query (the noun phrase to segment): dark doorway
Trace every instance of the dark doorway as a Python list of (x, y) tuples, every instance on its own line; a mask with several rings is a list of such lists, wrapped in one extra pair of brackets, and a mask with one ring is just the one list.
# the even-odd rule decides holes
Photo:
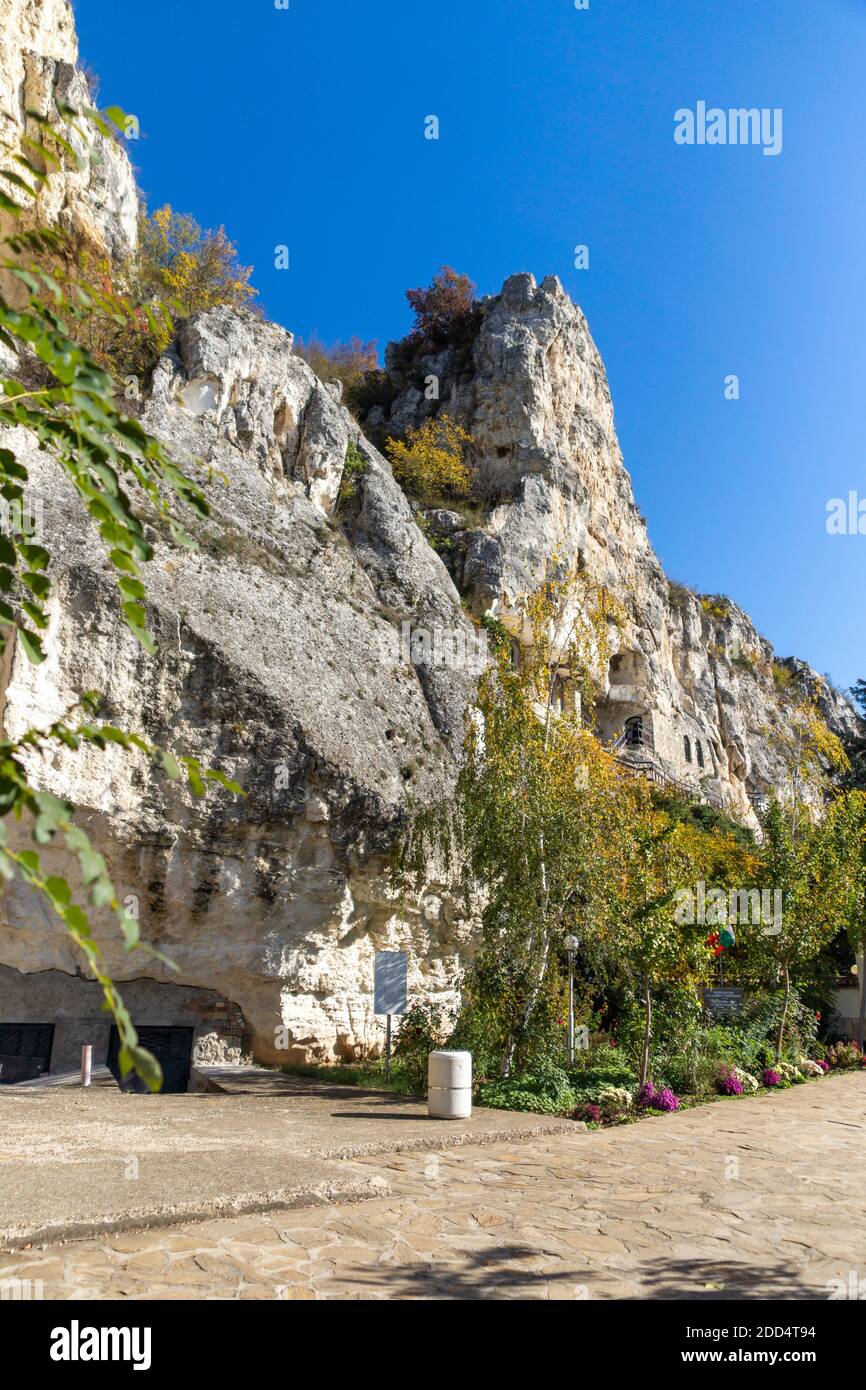
[[(160, 1063), (163, 1073), (162, 1094), (173, 1093), (186, 1093), (189, 1081), (193, 1034), (193, 1027), (161, 1027), (136, 1025), (140, 1045), (152, 1053)], [(107, 1064), (122, 1090), (149, 1093), (147, 1088), (134, 1072), (121, 1081), (119, 1062), (120, 1040), (117, 1028), (113, 1026), (110, 1034)]]
[(23, 1023), (0, 1023), (0, 1084), (13, 1084), (20, 1081), (31, 1080), (49, 1070), (55, 1024)]

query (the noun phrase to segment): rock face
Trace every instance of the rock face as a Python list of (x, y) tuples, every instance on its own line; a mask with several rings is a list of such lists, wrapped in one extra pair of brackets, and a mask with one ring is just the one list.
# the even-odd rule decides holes
[[(439, 409), (461, 415), (477, 443), (482, 492), (491, 500), (481, 528), (450, 530), (453, 575), (476, 614), (492, 609), (508, 622), (556, 555), (565, 564), (581, 564), (587, 575), (616, 594), (628, 618), (613, 638), (614, 652), (603, 678), (596, 714), (599, 736), (611, 741), (628, 725), (637, 741), (629, 756), (655, 765), (662, 774), (703, 791), (709, 798), (755, 827), (754, 805), (774, 787), (784, 790), (785, 770), (775, 739), (788, 712), (787, 677), (798, 674), (814, 690), (830, 727), (842, 736), (853, 732), (859, 720), (846, 699), (824, 685), (803, 662), (774, 662), (773, 649), (738, 607), (727, 599), (702, 597), (668, 581), (648, 539), (620, 453), (606, 373), (584, 317), (553, 276), (538, 285), (530, 274), (510, 278), (499, 295), (483, 302), (468, 364), (466, 349), (420, 355), (399, 373), (402, 387), (388, 411), (376, 406), (364, 424), (379, 436), (403, 431)], [(439, 401), (430, 401), (421, 386), (436, 377)]]
[[(79, 111), (93, 104), (85, 74), (77, 67), (78, 55), (72, 8), (67, 0), (0, 0), (0, 141), (17, 150), (23, 137), (38, 138), (39, 128), (28, 111), (55, 120), (58, 102)], [(94, 131), (87, 139), (74, 133), (69, 140), (84, 165), (79, 169), (71, 162), (52, 177), (40, 203), (39, 215), (29, 220), (45, 225), (57, 223), (70, 233), (79, 247), (120, 260), (137, 244), (138, 196), (129, 160), (121, 144)], [(0, 227), (5, 231), (10, 224), (7, 214), (0, 214)]]
[[(480, 667), (476, 630), (466, 613), (495, 610), (510, 622), (554, 555), (582, 566), (620, 598), (627, 617), (602, 683), (597, 727), (606, 740), (640, 720), (639, 756), (704, 790), (754, 825), (751, 801), (784, 779), (770, 732), (785, 722), (784, 670), (742, 611), (669, 584), (648, 540), (619, 451), (605, 372), (583, 316), (556, 280), (521, 274), (480, 307), (469, 344), (428, 354), (390, 351), (394, 387), (360, 426), (292, 350), (292, 335), (245, 312), (216, 309), (183, 323), (155, 375), (143, 422), (206, 488), (213, 515), (194, 527), (198, 550), (178, 551), (150, 518), (149, 612), (160, 656), (147, 659), (118, 619), (113, 578), (74, 492), (51, 460), (19, 437), (54, 560), (49, 660), (33, 669), (16, 649), (1, 677), (4, 728), (13, 737), (60, 716), (81, 690), (100, 688), (115, 722), (227, 772), (246, 788), (243, 800), (220, 790), (202, 803), (119, 749), (30, 758), (34, 779), (73, 801), (120, 888), (140, 912), (143, 938), (172, 957), (178, 973), (142, 953), (126, 955), (106, 928), (106, 958), (146, 1026), (196, 1027), (197, 1055), (212, 1060), (249, 1051), (265, 1062), (357, 1055), (380, 1047), (383, 1029), (371, 1010), (374, 950), (407, 948), (412, 996), (447, 998), (472, 949), (472, 922), (433, 863), (424, 890), (402, 899), (389, 885), (386, 863), (398, 830), (416, 809), (448, 798)], [(93, 1031), (94, 999), (68, 938), (17, 882), (0, 899), (0, 1010), (12, 1022), (63, 1020), (58, 1053), (68, 1060)], [(459, 511), (436, 511), (422, 527), (374, 443), (440, 409), (458, 413), (476, 438), (484, 521), (468, 524)], [(0, 0), (4, 32), (18, 36), (2, 57), (3, 100), (21, 131), (34, 92), (45, 111), (57, 93), (82, 90), (66, 0)], [(63, 179), (50, 213), (115, 255), (133, 245), (135, 189), (122, 148), (106, 141), (98, 163)], [(853, 728), (856, 716), (841, 696), (823, 692), (825, 714), (840, 733)], [(425, 535), (447, 538), (448, 569)], [(439, 380), (438, 402), (423, 389), (432, 375)], [(51, 851), (51, 868), (67, 872), (62, 854)]]
[[(112, 580), (79, 501), (48, 457), (21, 449), (43, 504), (44, 531), (57, 556), (50, 661), (34, 669), (16, 652), (5, 689), (5, 727), (13, 736), (62, 714), (77, 689), (99, 688), (118, 722), (229, 772), (247, 791), (242, 801), (224, 793), (201, 804), (134, 761), (60, 755), (48, 766), (32, 766), (45, 786), (72, 799), (111, 866), (117, 884), (139, 901), (143, 936), (174, 959), (181, 983), (214, 990), (242, 1008), (256, 1056), (273, 1061), (326, 1047), (347, 1056), (381, 1041), (371, 1006), (373, 950), (411, 944), (415, 992), (447, 992), (469, 935), (455, 904), (435, 882), (415, 901), (400, 904), (389, 889), (383, 863), (409, 803), (426, 804), (449, 792), (473, 681), (470, 671), (407, 662), (400, 639), (404, 622), (464, 643), (473, 636), (449, 574), (425, 540), (388, 466), (291, 347), (291, 335), (248, 314), (219, 309), (187, 322), (157, 372), (144, 422), (185, 462), (200, 459), (213, 515), (198, 531), (199, 550), (178, 552), (156, 533), (149, 595), (160, 660), (149, 661), (117, 621)], [(73, 970), (77, 962), (64, 934), (48, 927), (26, 890), (13, 883), (2, 902), (0, 961), (23, 970)], [(367, 465), (346, 522), (329, 517), (350, 439), (358, 442)], [(159, 963), (126, 956), (105, 942), (117, 977), (173, 978)]]

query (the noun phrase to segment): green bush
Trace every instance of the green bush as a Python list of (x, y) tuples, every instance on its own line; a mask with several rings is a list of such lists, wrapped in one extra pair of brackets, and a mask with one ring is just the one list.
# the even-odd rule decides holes
[(484, 1083), (477, 1090), (477, 1104), (486, 1107), (546, 1114), (569, 1114), (576, 1107), (575, 1093), (570, 1084), (568, 1075), (561, 1069), (551, 1064), (541, 1064), (535, 1073), (514, 1076), (508, 1079)]
[(354, 441), (350, 441), (347, 447), (343, 471), (338, 493), (337, 507), (344, 506), (358, 495), (357, 480), (363, 476), (367, 469), (367, 462)]
[(425, 1094), (427, 1087), (427, 1064), (429, 1052), (443, 1047), (449, 1031), (449, 1024), (441, 1007), (431, 1003), (421, 1003), (412, 1006), (402, 1017), (394, 1045), (394, 1061), (393, 1074), (401, 1077), (410, 1094)]
[(627, 1061), (612, 1048), (607, 1047), (596, 1050), (595, 1058), (574, 1069), (569, 1078), (574, 1095), (575, 1105), (598, 1104), (598, 1095), (612, 1087), (623, 1087), (627, 1090), (637, 1090), (638, 1077)]

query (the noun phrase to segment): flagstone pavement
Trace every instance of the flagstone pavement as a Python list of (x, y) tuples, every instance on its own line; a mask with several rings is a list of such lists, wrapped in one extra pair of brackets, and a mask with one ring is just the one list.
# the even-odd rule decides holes
[(120, 1234), (0, 1256), (0, 1280), (41, 1280), (48, 1299), (564, 1299), (657, 1298), (670, 1299), (825, 1298), (866, 1278), (866, 1073), (833, 1076), (774, 1095), (739, 1098), (604, 1131), (558, 1134), (511, 1142), (349, 1160), (356, 1173), (376, 1173), (390, 1184), (391, 1196)]

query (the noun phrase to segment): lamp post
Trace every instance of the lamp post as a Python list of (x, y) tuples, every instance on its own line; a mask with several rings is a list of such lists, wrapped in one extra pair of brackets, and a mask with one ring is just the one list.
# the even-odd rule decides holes
[(574, 935), (568, 935), (565, 940), (565, 945), (568, 953), (569, 973), (568, 1008), (568, 1058), (569, 1070), (573, 1069), (574, 1063), (574, 956), (580, 945), (578, 937)]

